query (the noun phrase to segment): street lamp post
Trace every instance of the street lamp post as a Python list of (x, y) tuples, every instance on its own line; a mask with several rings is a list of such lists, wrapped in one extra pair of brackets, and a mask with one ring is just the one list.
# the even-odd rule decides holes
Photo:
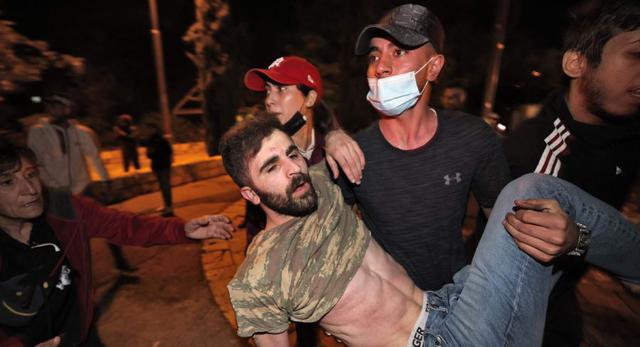
[(485, 88), (485, 92), (483, 100), (483, 108), (482, 113), (483, 117), (489, 116), (493, 111), (495, 98), (499, 77), (502, 54), (505, 47), (504, 42), (510, 0), (499, 0), (497, 5), (496, 16), (494, 24), (494, 29), (493, 52), (490, 65), (489, 64)]
[(164, 64), (161, 32), (159, 28), (158, 13), (156, 0), (149, 0), (150, 15), (151, 23), (151, 34), (154, 52), (154, 56), (156, 71), (158, 92), (160, 108), (163, 121), (163, 126), (165, 134), (168, 138), (172, 139), (172, 131), (170, 110), (167, 91)]

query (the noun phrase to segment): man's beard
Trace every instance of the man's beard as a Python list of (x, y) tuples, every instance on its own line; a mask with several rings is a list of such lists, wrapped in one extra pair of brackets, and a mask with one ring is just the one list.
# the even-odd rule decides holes
[[(286, 215), (299, 217), (308, 215), (317, 209), (317, 195), (308, 174), (301, 173), (295, 176), (286, 191), (284, 195), (280, 194), (260, 191), (256, 188), (253, 189), (260, 198), (262, 203), (269, 208), (281, 214)], [(293, 197), (293, 192), (303, 183), (310, 183), (310, 188), (303, 196), (296, 198)]]
[(589, 112), (604, 121), (605, 123), (614, 124), (624, 123), (637, 118), (639, 112), (637, 109), (635, 112), (628, 114), (615, 113), (607, 111), (604, 107), (605, 97), (601, 88), (599, 88), (600, 84), (595, 78), (593, 73), (589, 73), (584, 79), (581, 86), (585, 96), (586, 108)]

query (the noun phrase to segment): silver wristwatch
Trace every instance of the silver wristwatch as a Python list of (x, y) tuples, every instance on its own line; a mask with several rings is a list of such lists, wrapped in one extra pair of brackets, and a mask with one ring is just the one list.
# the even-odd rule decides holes
[(568, 255), (573, 256), (584, 256), (587, 251), (591, 241), (591, 233), (587, 226), (581, 223), (575, 223), (578, 228), (578, 241), (575, 249), (567, 253)]

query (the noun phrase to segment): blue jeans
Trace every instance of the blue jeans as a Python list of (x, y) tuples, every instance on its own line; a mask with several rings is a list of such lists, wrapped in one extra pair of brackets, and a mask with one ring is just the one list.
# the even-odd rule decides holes
[(501, 224), (506, 214), (512, 210), (515, 199), (543, 198), (556, 199), (569, 216), (575, 221), (586, 225), (591, 231), (591, 244), (585, 258), (587, 262), (601, 267), (630, 282), (640, 283), (640, 233), (634, 225), (623, 218), (618, 211), (567, 182), (551, 176), (535, 174), (529, 174), (514, 181), (504, 188), (495, 205), (471, 265), (464, 268), (454, 276), (454, 283), (446, 285), (438, 291), (428, 292), (428, 304), (429, 316), (426, 325), (426, 346), (541, 346), (548, 296), (560, 273), (552, 266), (541, 264), (520, 250)]

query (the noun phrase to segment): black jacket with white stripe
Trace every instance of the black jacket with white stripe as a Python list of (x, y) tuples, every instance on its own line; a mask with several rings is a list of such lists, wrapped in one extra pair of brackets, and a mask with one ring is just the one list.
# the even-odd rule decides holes
[(581, 123), (574, 120), (569, 112), (565, 98), (566, 91), (562, 90), (553, 93), (548, 97), (537, 117), (524, 122), (507, 136), (504, 142), (504, 148), (513, 178), (532, 172), (550, 174), (564, 179), (575, 184), (586, 191), (617, 208), (621, 207), (640, 168), (640, 119), (618, 124), (597, 126)]

